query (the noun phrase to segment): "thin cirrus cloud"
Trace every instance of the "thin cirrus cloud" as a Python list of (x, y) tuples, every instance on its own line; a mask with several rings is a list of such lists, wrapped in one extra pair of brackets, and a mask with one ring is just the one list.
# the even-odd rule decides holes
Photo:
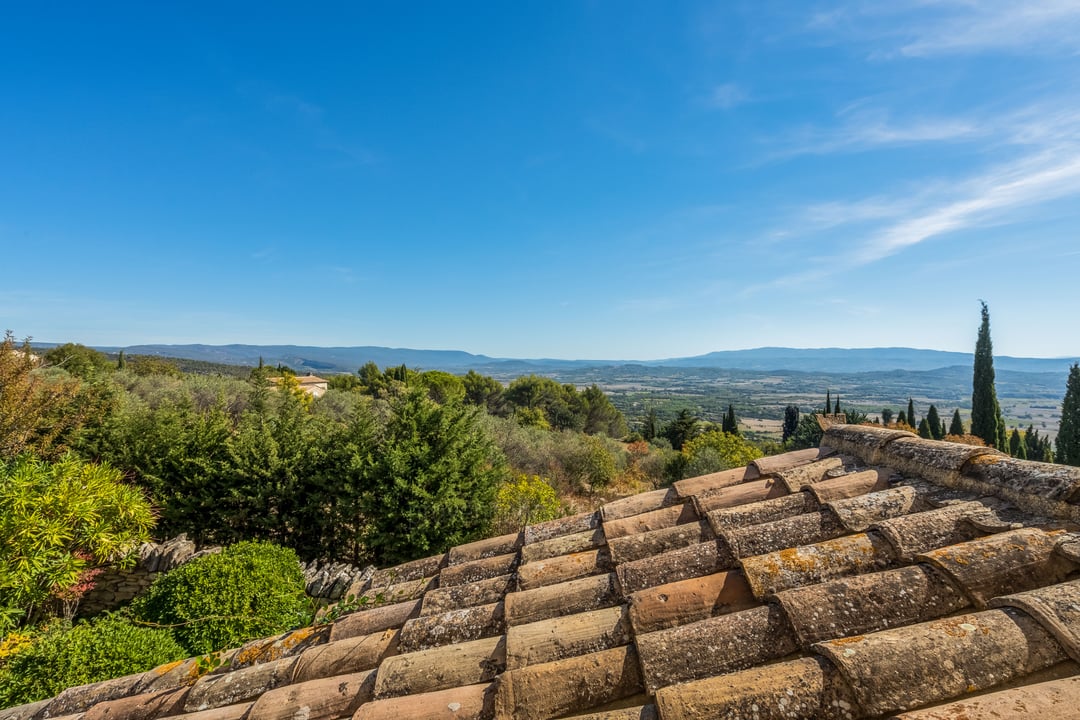
[(876, 45), (871, 55), (878, 58), (896, 56), (921, 57), (992, 52), (1036, 51), (1044, 53), (1080, 51), (1080, 5), (1073, 0), (936, 0), (897, 0), (885, 3), (871, 0), (864, 2), (846, 3), (816, 12), (807, 21), (805, 30), (847, 40), (870, 41)]
[(713, 87), (706, 98), (706, 104), (713, 108), (725, 110), (730, 109), (743, 104), (749, 100), (747, 92), (741, 87), (734, 83), (725, 83)]
[(782, 285), (807, 283), (884, 259), (929, 240), (970, 229), (1012, 223), (1030, 209), (1059, 199), (1080, 196), (1080, 113), (1065, 109), (1056, 113), (1043, 112), (1044, 108), (1025, 108), (986, 130), (994, 145), (1015, 151), (1012, 159), (989, 163), (958, 178), (936, 178), (919, 180), (921, 191), (910, 190), (917, 185), (910, 181), (902, 191), (846, 201), (832, 201), (808, 205), (795, 213), (791, 225), (774, 233), (792, 238), (829, 231), (845, 247), (773, 282), (747, 289), (747, 293)]

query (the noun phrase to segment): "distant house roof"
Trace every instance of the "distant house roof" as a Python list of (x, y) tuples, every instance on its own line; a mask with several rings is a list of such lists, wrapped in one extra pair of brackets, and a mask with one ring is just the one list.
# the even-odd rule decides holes
[(526, 527), (522, 532), (457, 546), (446, 553), (378, 571), (352, 590), (386, 602), (341, 616), (332, 624), (256, 641), (231, 652), (229, 664), (200, 676), (194, 659), (137, 675), (69, 690), (52, 700), (0, 712), (0, 720), (80, 716), (85, 720), (138, 720), (185, 715), (189, 720), (488, 718), (531, 720), (568, 717), (614, 720), (736, 718), (1018, 717), (1071, 718), (1080, 704), (1080, 534), (1080, 469), (1011, 459), (991, 449), (934, 441), (880, 427), (833, 424), (825, 430), (822, 447), (759, 459), (747, 467), (680, 481), (669, 487), (609, 502), (598, 510)]

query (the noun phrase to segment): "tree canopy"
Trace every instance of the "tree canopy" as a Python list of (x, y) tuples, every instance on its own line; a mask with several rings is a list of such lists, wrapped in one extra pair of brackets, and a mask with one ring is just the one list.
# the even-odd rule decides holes
[(974, 358), (973, 379), (971, 434), (980, 438), (989, 445), (1002, 449), (1007, 449), (1006, 429), (996, 394), (989, 312), (986, 303), (981, 302), (981, 323), (978, 333)]

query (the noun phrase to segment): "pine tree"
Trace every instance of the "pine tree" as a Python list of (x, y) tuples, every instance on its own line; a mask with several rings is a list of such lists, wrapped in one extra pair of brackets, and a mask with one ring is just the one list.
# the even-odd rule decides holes
[(1058, 463), (1076, 466), (1080, 466), (1080, 364), (1074, 364), (1070, 370), (1062, 407), (1062, 416), (1056, 441), (1057, 449), (1056, 459)]
[(827, 396), (825, 406), (824, 414), (828, 415), (832, 412), (831, 407), (831, 391), (827, 391)]
[(955, 409), (953, 417), (949, 429), (949, 435), (960, 436), (965, 434), (963, 423), (958, 409)]
[(945, 434), (945, 429), (935, 405), (931, 404), (926, 419), (928, 421), (931, 437), (936, 440), (942, 439)]
[(642, 432), (642, 437), (647, 441), (651, 442), (658, 436), (660, 429), (658, 414), (655, 408), (650, 408), (647, 412), (643, 425)]
[(1007, 448), (1004, 422), (996, 395), (992, 348), (992, 342), (990, 336), (989, 313), (986, 303), (981, 302), (981, 323), (978, 334), (974, 358), (971, 434), (981, 438), (988, 444), (1000, 449)]
[(915, 414), (913, 401), (909, 396), (909, 400), (907, 412), (907, 422), (912, 428), (917, 427), (916, 416)]
[(1019, 428), (1014, 428), (1009, 441), (1009, 454), (1014, 457), (1020, 459), (1027, 459), (1026, 446), (1020, 435)]

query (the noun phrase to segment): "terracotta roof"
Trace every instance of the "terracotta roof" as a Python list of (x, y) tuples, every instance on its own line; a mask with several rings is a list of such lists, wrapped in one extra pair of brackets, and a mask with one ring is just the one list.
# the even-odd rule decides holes
[(0, 720), (157, 720), (295, 720), (441, 718), (586, 718), (613, 720), (735, 718), (1074, 718), (1080, 695), (1080, 571), (1080, 469), (1009, 459), (989, 449), (932, 441), (878, 427), (836, 425), (826, 430), (821, 448), (764, 458), (745, 468), (705, 476), (607, 504), (597, 511), (530, 526), (522, 532), (459, 546), (444, 554), (379, 571), (354, 591), (388, 597), (388, 603), (342, 616), (332, 624), (257, 641), (231, 652), (229, 664), (200, 677), (193, 660), (63, 692), (58, 698), (0, 712)]

